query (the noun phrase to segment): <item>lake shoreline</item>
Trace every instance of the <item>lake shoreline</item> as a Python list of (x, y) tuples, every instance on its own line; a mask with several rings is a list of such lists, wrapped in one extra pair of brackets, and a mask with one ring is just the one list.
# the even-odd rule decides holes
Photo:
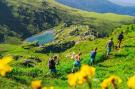
[(27, 43), (38, 42), (39, 44), (40, 45), (44, 45), (42, 44), (48, 43), (54, 40), (54, 29), (51, 30), (50, 28), (49, 30), (43, 31), (37, 34), (33, 35), (30, 37), (26, 38), (23, 42), (29, 42)]

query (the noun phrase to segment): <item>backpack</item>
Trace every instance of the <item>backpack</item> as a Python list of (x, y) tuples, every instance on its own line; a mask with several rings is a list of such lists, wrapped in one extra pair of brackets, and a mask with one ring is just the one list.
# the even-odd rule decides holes
[(53, 60), (49, 60), (49, 67), (50, 69), (55, 68), (55, 62)]
[(123, 34), (120, 34), (118, 38), (118, 40), (122, 40), (124, 38)]

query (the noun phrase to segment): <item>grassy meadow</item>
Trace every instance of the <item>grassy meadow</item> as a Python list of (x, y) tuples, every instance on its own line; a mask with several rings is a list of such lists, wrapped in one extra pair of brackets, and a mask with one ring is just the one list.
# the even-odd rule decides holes
[(98, 13), (85, 11), (73, 8), (65, 5), (61, 4), (54, 0), (48, 0), (48, 4), (49, 2), (51, 6), (56, 7), (65, 11), (66, 11), (71, 14), (80, 16), (81, 17), (96, 18), (102, 20), (106, 20), (115, 22), (119, 22), (125, 20), (126, 21), (127, 19), (127, 22), (133, 21), (133, 19), (134, 17), (126, 15), (121, 15), (109, 13), (102, 14)]
[[(8, 88), (17, 89), (32, 89), (31, 86), (31, 81), (38, 80), (42, 80), (43, 86), (53, 86), (57, 89), (72, 89), (72, 87), (69, 87), (67, 81), (67, 75), (72, 72), (71, 71), (73, 64), (74, 60), (71, 59), (69, 55), (73, 52), (77, 53), (79, 53), (79, 48), (82, 53), (81, 60), (81, 64), (88, 64), (89, 62), (89, 54), (92, 49), (96, 47), (98, 47), (98, 51), (96, 59), (96, 64), (95, 62), (94, 66), (96, 69), (96, 73), (93, 81), (93, 89), (101, 89), (100, 85), (103, 80), (111, 75), (116, 75), (120, 77), (123, 81), (122, 82), (119, 86), (119, 89), (128, 89), (126, 82), (127, 81), (129, 77), (133, 76), (135, 73), (134, 71), (135, 65), (134, 66), (135, 60), (134, 52), (135, 50), (135, 43), (134, 39), (135, 35), (135, 30), (134, 25), (132, 25), (126, 26), (126, 25), (119, 28), (117, 30), (111, 34), (109, 38), (99, 39), (97, 39), (93, 41), (85, 40), (81, 41), (73, 47), (69, 49), (64, 52), (58, 53), (50, 53), (46, 54), (42, 53), (36, 53), (35, 50), (40, 50), (40, 48), (38, 47), (28, 47), (31, 49), (24, 49), (23, 46), (27, 44), (20, 45), (0, 44), (0, 54), (4, 55), (21, 56), (19, 59), (13, 60), (10, 64), (13, 68), (12, 72), (8, 73), (5, 77), (0, 77), (0, 88), (3, 89), (10, 89)], [(110, 37), (114, 37), (114, 41), (116, 44), (117, 40), (117, 36), (120, 31), (124, 31), (125, 37), (122, 46), (123, 47), (119, 50), (114, 50), (111, 54), (107, 60), (104, 56), (106, 52), (105, 46), (107, 41), (111, 38)], [(47, 73), (49, 72), (47, 64), (49, 57), (53, 56), (54, 55), (58, 55), (60, 60), (59, 65), (57, 65), (58, 74), (54, 76)], [(32, 59), (34, 67), (29, 67), (22, 65), (23, 61), (32, 57), (39, 57), (42, 61), (43, 62), (38, 62)], [(77, 89), (86, 89), (89, 87), (85, 86), (81, 86), (81, 87)]]
[[(103, 37), (108, 36), (109, 33), (115, 28), (125, 24), (130, 24), (134, 23), (134, 19), (135, 19), (133, 16), (121, 15), (109, 13), (104, 14), (92, 12), (83, 11), (81, 10), (72, 8), (61, 4), (54, 0), (35, 0), (37, 1), (31, 0), (21, 0), (23, 1), (17, 0), (1, 0), (0, 3), (0, 9), (2, 14), (0, 16), (0, 30), (2, 30), (0, 33), (2, 36), (0, 39), (0, 42), (8, 43), (12, 43), (17, 44), (21, 42), (23, 40), (33, 35), (37, 34), (41, 32), (55, 27), (55, 26), (59, 26), (60, 24), (64, 24), (64, 23), (72, 25), (86, 25), (90, 28), (91, 28), (100, 33), (100, 35), (105, 36)], [(6, 16), (7, 18), (4, 17)]]
[[(77, 54), (77, 53), (82, 52), (81, 60), (81, 64), (89, 64), (90, 58), (90, 54), (91, 50), (97, 47), (98, 51), (94, 65), (96, 69), (94, 78), (92, 82), (92, 89), (101, 89), (101, 85), (102, 81), (112, 75), (117, 75), (122, 79), (122, 83), (120, 84), (118, 89), (128, 89), (127, 82), (128, 78), (135, 75), (135, 54), (134, 56), (135, 48), (135, 30), (134, 17), (132, 16), (112, 14), (110, 13), (102, 14), (93, 12), (89, 12), (76, 9), (63, 5), (59, 3), (54, 0), (21, 0), (23, 1), (17, 0), (2, 0), (2, 2), (0, 1), (0, 9), (4, 14), (0, 15), (0, 18), (3, 18), (1, 21), (4, 25), (0, 26), (0, 36), (3, 36), (0, 43), (0, 60), (4, 56), (9, 55), (13, 56), (14, 60), (9, 64), (13, 69), (12, 71), (6, 74), (6, 76), (0, 76), (0, 89), (32, 89), (31, 82), (35, 80), (42, 80), (42, 86), (46, 86), (48, 87), (52, 86), (56, 89), (89, 89), (88, 84), (81, 85), (76, 86), (78, 87), (72, 87), (68, 85), (68, 80), (67, 76), (71, 73), (71, 68), (72, 70), (74, 60), (70, 58), (73, 52)], [(34, 45), (36, 44), (21, 42), (26, 38), (51, 28), (55, 29), (55, 41), (51, 43), (45, 44), (42, 47)], [(124, 40), (122, 44), (122, 48), (118, 50), (114, 50), (111, 54), (108, 59), (105, 57), (106, 51), (105, 45), (112, 36), (116, 46), (117, 40), (117, 36), (122, 30), (125, 36)], [(57, 54), (59, 60), (59, 64), (56, 67), (58, 71), (57, 75), (49, 74), (48, 63), (49, 58)], [(57, 47), (59, 43), (60, 48), (66, 49), (66, 50), (59, 52), (44, 52), (44, 48), (52, 44)], [(67, 49), (65, 48), (61, 44), (69, 41), (74, 41), (75, 45)], [(29, 66), (24, 64), (25, 61), (29, 61), (31, 62)], [(9, 18), (14, 22), (9, 23)], [(4, 18), (6, 14), (7, 16), (7, 19)], [(94, 31), (92, 35), (91, 31)], [(7, 38), (9, 40), (3, 40)], [(63, 26), (65, 24), (68, 26)], [(35, 60), (38, 58), (40, 60)], [(27, 29), (20, 28), (22, 27)]]

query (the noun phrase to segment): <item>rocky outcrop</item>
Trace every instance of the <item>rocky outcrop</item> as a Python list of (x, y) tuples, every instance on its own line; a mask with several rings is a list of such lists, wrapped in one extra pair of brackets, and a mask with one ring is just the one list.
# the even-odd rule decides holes
[(57, 43), (53, 44), (43, 47), (43, 49), (37, 52), (44, 53), (50, 53), (50, 52), (54, 53), (58, 53), (63, 52), (68, 49), (73, 47), (75, 45), (75, 41), (68, 41), (70, 42)]

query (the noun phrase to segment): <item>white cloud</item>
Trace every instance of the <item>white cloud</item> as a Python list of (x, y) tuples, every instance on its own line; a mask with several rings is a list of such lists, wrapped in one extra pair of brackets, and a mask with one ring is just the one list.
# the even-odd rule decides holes
[(135, 0), (108, 0), (110, 1), (117, 4), (121, 5), (130, 6), (135, 6)]

